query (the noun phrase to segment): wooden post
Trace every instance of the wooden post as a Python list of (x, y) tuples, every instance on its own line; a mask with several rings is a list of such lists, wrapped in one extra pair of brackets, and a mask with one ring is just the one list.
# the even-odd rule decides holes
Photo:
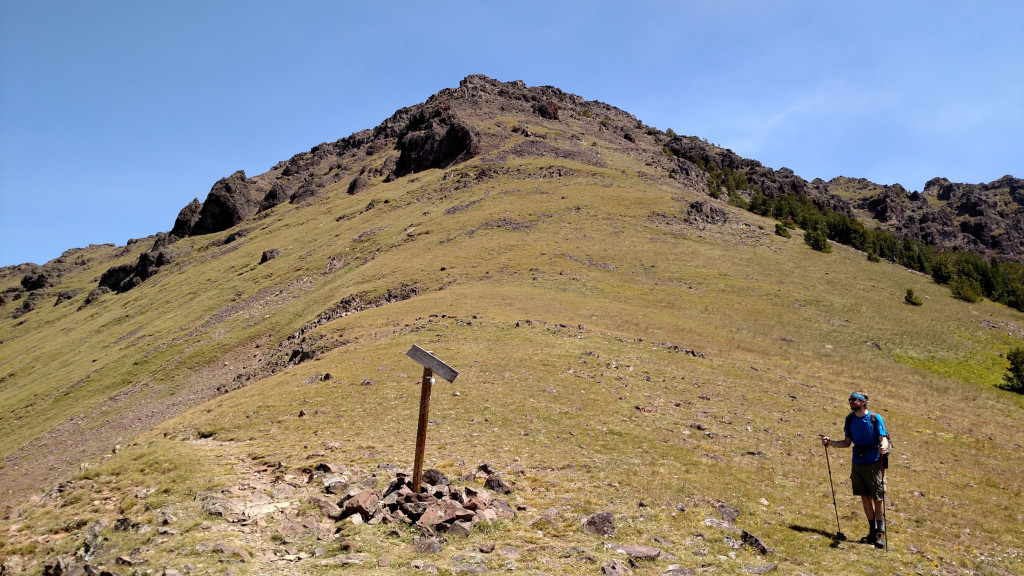
[(421, 389), (420, 407), (412, 485), (412, 490), (417, 493), (421, 490), (422, 471), (425, 452), (426, 436), (429, 417), (429, 405), (434, 372), (449, 382), (453, 382), (458, 375), (458, 371), (446, 364), (418, 346), (414, 345), (406, 354), (411, 358), (424, 367)]
[(413, 476), (412, 481), (412, 489), (414, 493), (420, 492), (424, 458), (429, 411), (429, 405), (433, 380), (433, 374), (430, 368), (424, 367), (421, 388), (419, 419), (417, 434)]

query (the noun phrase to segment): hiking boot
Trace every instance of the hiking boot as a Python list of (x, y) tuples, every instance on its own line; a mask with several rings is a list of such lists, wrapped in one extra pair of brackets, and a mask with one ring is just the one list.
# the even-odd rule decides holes
[(880, 532), (876, 534), (876, 537), (873, 543), (875, 547), (881, 549), (886, 547), (886, 536), (884, 532)]
[(872, 532), (867, 535), (863, 537), (859, 540), (860, 543), (869, 544), (875, 544), (877, 537), (877, 533)]

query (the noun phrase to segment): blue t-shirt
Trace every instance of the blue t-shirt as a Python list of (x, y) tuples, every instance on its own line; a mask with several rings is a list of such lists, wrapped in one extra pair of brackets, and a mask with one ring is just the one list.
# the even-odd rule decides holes
[(880, 437), (887, 435), (883, 419), (880, 414), (874, 413), (878, 427), (878, 437), (876, 437), (875, 427), (871, 420), (872, 412), (868, 411), (861, 419), (851, 412), (848, 418), (848, 429), (844, 430), (845, 437), (851, 438), (853, 442), (853, 464), (869, 464), (878, 462), (880, 455), (878, 448)]

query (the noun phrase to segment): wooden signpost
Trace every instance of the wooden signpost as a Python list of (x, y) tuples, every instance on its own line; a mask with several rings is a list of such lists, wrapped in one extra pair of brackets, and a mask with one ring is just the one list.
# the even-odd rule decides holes
[(447, 381), (453, 383), (459, 372), (417, 345), (413, 345), (406, 355), (424, 367), (421, 388), (420, 407), (412, 485), (412, 490), (416, 493), (420, 492), (423, 467), (431, 390), (435, 373)]

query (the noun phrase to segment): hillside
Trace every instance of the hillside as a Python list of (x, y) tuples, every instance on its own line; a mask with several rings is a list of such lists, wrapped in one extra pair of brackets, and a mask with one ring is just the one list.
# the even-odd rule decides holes
[[(215, 184), (206, 200), (185, 206), (168, 232), (128, 244), (72, 250), (51, 263), (0, 270), (0, 487), (0, 575), (92, 568), (120, 573), (345, 574), (518, 572), (562, 574), (633, 573), (810, 574), (889, 572), (1015, 574), (1021, 560), (1021, 398), (997, 388), (1007, 365), (1002, 355), (1022, 340), (1022, 313), (986, 300), (967, 304), (926, 276), (839, 245), (828, 255), (774, 234), (775, 222), (726, 203), (729, 195), (799, 193), (839, 213), (856, 214), (855, 191), (846, 181), (807, 182), (785, 169), (773, 170), (692, 137), (668, 135), (615, 108), (557, 90), (473, 76), (373, 128), (313, 148), (252, 177), (237, 172)], [(468, 536), (432, 533), (375, 516), (334, 510), (348, 492), (385, 491), (399, 473), (412, 470), (421, 367), (404, 355), (413, 343), (432, 351), (461, 372), (454, 385), (438, 380), (431, 403), (426, 465), (443, 473), (466, 501), (472, 489), (508, 503), (488, 518), (482, 509)], [(819, 433), (837, 435), (851, 389), (866, 389), (897, 441), (888, 497), (891, 550), (833, 541), (837, 523)], [(849, 494), (848, 452), (830, 452), (842, 531), (853, 537), (865, 529), (860, 506)], [(616, 530), (593, 535), (583, 521), (602, 511), (610, 513)], [(926, 302), (915, 308), (902, 300), (909, 287)], [(509, 494), (488, 481), (491, 469), (508, 483)]]

